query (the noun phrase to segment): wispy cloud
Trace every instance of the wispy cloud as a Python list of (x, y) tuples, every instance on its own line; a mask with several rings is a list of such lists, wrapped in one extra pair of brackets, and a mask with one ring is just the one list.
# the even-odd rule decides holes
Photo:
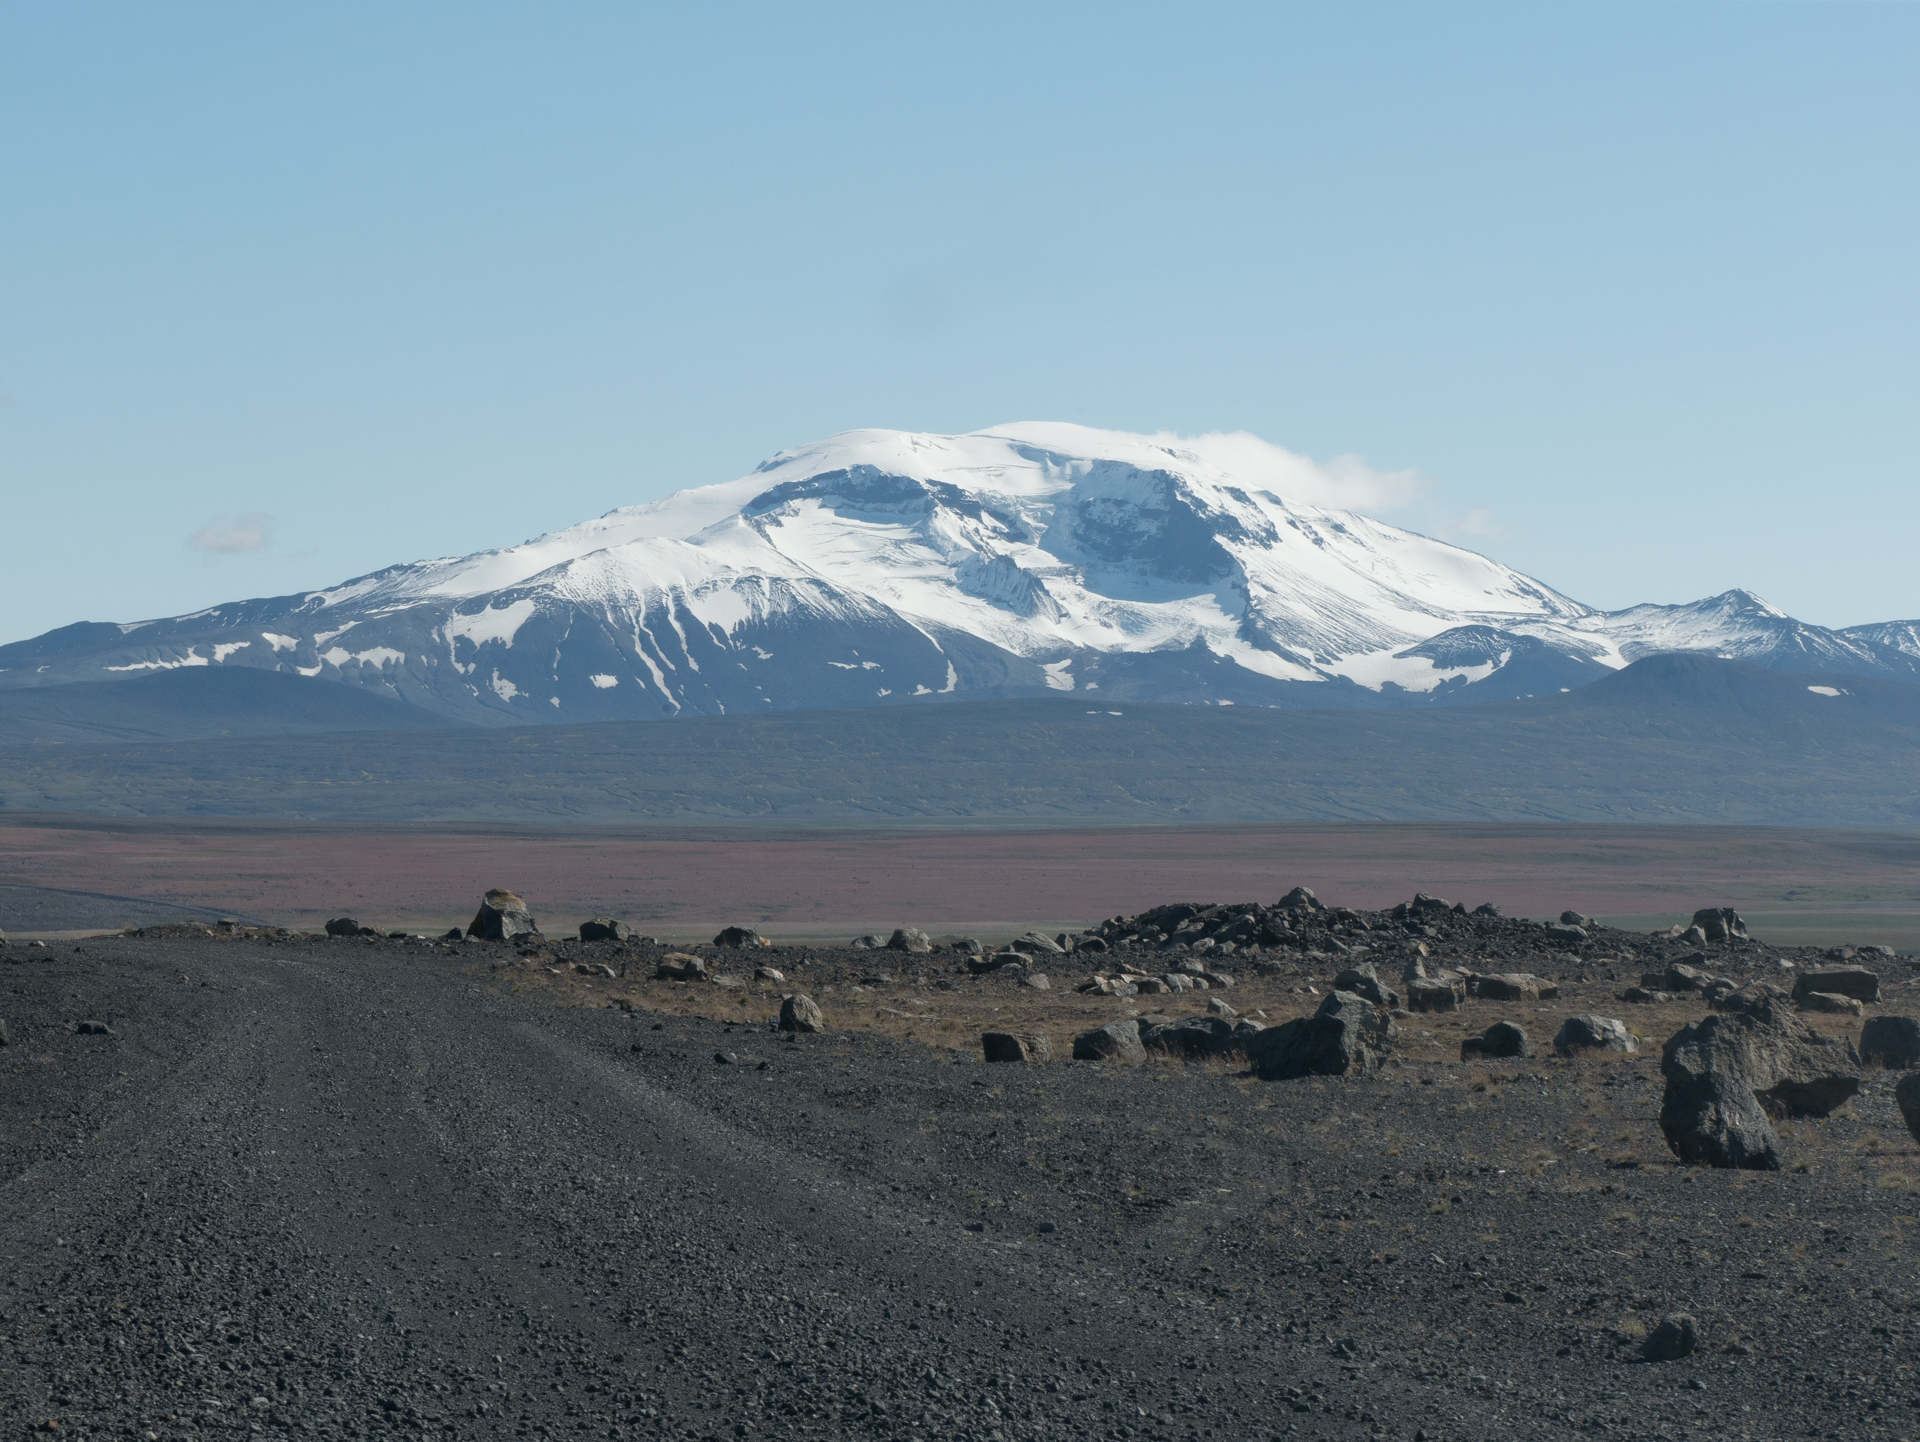
[(1185, 437), (1163, 432), (1148, 438), (1156, 444), (1185, 449), (1239, 478), (1249, 486), (1271, 490), (1290, 503), (1375, 513), (1402, 508), (1421, 499), (1433, 488), (1430, 480), (1416, 470), (1383, 471), (1370, 466), (1357, 456), (1338, 456), (1323, 462), (1289, 451), (1247, 431), (1209, 433)]
[(256, 512), (230, 518), (217, 518), (193, 532), (186, 540), (187, 548), (221, 554), (240, 554), (260, 551), (272, 543), (273, 518), (265, 513)]

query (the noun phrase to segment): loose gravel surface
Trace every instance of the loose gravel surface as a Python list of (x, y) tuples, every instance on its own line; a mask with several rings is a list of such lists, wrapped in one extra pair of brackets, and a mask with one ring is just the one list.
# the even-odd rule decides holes
[[(1223, 1064), (987, 1066), (948, 1047), (870, 1029), (786, 1038), (748, 1020), (578, 990), (503, 947), (132, 937), (0, 954), (0, 1434), (126, 1437), (787, 1437), (1059, 1438), (1908, 1437), (1920, 1430), (1912, 1241), (1920, 1159), (1891, 1103), (1893, 1076), (1874, 1072), (1848, 1114), (1782, 1128), (1789, 1171), (1734, 1174), (1679, 1168), (1659, 1145), (1657, 1055), (1467, 1065), (1412, 1041), (1374, 1077), (1260, 1083)], [(1639, 1361), (1641, 1339), (1671, 1310), (1697, 1319), (1700, 1353), (1662, 1365)], [(1595, 1009), (1600, 991), (1558, 999), (1564, 1014)], [(1271, 1012), (1297, 982), (1273, 977)]]

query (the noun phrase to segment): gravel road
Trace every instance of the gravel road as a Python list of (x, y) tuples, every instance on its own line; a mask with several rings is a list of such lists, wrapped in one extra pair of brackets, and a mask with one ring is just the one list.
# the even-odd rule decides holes
[[(1651, 1156), (1629, 1171), (1567, 1143), (1576, 1126), (1652, 1128), (1658, 1070), (1646, 1060), (1519, 1064), (1491, 1085), (1456, 1065), (1406, 1063), (1367, 1080), (1262, 1083), (1199, 1065), (990, 1067), (875, 1034), (783, 1037), (697, 1018), (555, 1007), (409, 955), (404, 946), (123, 939), (0, 956), (0, 1256), (0, 1433), (109, 1437), (787, 1437), (1061, 1438), (1910, 1437), (1920, 1425), (1912, 1364), (1914, 1195), (1891, 1166), (1920, 1169), (1877, 1074), (1851, 1117), (1795, 1131), (1810, 1172), (1695, 1173)], [(1639, 1363), (1638, 1336), (1670, 1308), (1699, 1317), (1705, 1348), (1682, 1363)]]

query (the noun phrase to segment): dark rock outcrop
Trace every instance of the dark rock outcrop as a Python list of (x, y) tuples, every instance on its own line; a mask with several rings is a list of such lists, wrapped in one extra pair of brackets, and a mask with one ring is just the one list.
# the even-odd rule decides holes
[(583, 942), (610, 941), (625, 942), (632, 934), (630, 926), (623, 921), (600, 918), (594, 918), (579, 924), (579, 939)]
[(1860, 1090), (1860, 1059), (1852, 1042), (1816, 1033), (1783, 1004), (1771, 997), (1741, 1012), (1723, 1012), (1686, 1025), (1663, 1048), (1662, 1071), (1670, 1090), (1712, 1073), (1727, 1076), (1744, 1083), (1771, 1115), (1825, 1116)]
[(1136, 1062), (1145, 1061), (1145, 1051), (1140, 1038), (1138, 1022), (1129, 1019), (1104, 1026), (1081, 1034), (1074, 1039), (1071, 1056), (1076, 1060), (1109, 1060)]
[(1694, 1354), (1699, 1344), (1699, 1335), (1696, 1322), (1689, 1314), (1675, 1313), (1664, 1317), (1653, 1333), (1648, 1336), (1642, 1347), (1642, 1356), (1651, 1363), (1678, 1360)]
[(1509, 1022), (1498, 1022), (1487, 1028), (1480, 1036), (1466, 1038), (1461, 1045), (1461, 1057), (1462, 1061), (1503, 1058), (1525, 1058), (1531, 1055), (1529, 1040), (1523, 1028)]
[(1893, 1070), (1909, 1070), (1920, 1066), (1920, 1019), (1906, 1016), (1880, 1016), (1866, 1020), (1857, 1046), (1863, 1063)]
[(1248, 1040), (1246, 1049), (1258, 1075), (1271, 1081), (1312, 1075), (1337, 1076), (1376, 1070), (1390, 1051), (1398, 1031), (1390, 1016), (1356, 993), (1335, 991), (1323, 1000), (1314, 1015), (1263, 1030)]
[(990, 1031), (982, 1034), (983, 1058), (989, 1063), (1035, 1064), (1051, 1060), (1052, 1054), (1051, 1039), (1043, 1033), (1014, 1033)]
[(1671, 1149), (1682, 1161), (1722, 1168), (1777, 1170), (1781, 1164), (1776, 1136), (1760, 1102), (1745, 1082), (1725, 1073), (1711, 1072), (1668, 1085), (1658, 1121)]
[(1875, 972), (1859, 967), (1840, 967), (1803, 972), (1796, 977), (1791, 996), (1796, 1003), (1802, 1002), (1808, 994), (1816, 992), (1849, 997), (1864, 1003), (1876, 1003), (1879, 999), (1879, 977)]
[(768, 939), (749, 928), (737, 926), (731, 926), (724, 929), (714, 937), (712, 944), (716, 947), (731, 949), (769, 947), (773, 944)]
[(328, 920), (325, 924), (325, 931), (328, 936), (358, 936), (361, 931), (361, 924), (356, 920), (347, 916)]
[(519, 935), (538, 932), (538, 928), (525, 903), (517, 894), (503, 888), (492, 888), (485, 894), (479, 909), (467, 929), (467, 936), (486, 941), (508, 941)]

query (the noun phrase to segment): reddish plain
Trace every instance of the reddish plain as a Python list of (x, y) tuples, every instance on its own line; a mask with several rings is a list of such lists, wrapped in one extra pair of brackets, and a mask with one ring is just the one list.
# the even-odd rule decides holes
[(350, 825), (12, 816), (0, 822), (0, 880), (212, 906), (299, 928), (345, 913), (386, 928), (439, 929), (466, 921), (487, 886), (517, 889), (551, 930), (595, 914), (619, 916), (666, 937), (692, 938), (738, 922), (790, 939), (848, 935), (906, 924), (989, 936), (1037, 925), (1059, 928), (1172, 900), (1272, 899), (1296, 883), (1310, 886), (1327, 902), (1375, 909), (1425, 890), (1473, 905), (1491, 900), (1513, 915), (1546, 916), (1571, 907), (1623, 925), (1664, 924), (1705, 905), (1735, 905), (1778, 944), (1883, 941), (1905, 948), (1920, 945), (1920, 836), (1902, 833), (1723, 827), (1373, 824), (1001, 831), (685, 830), (630, 828), (439, 829)]

